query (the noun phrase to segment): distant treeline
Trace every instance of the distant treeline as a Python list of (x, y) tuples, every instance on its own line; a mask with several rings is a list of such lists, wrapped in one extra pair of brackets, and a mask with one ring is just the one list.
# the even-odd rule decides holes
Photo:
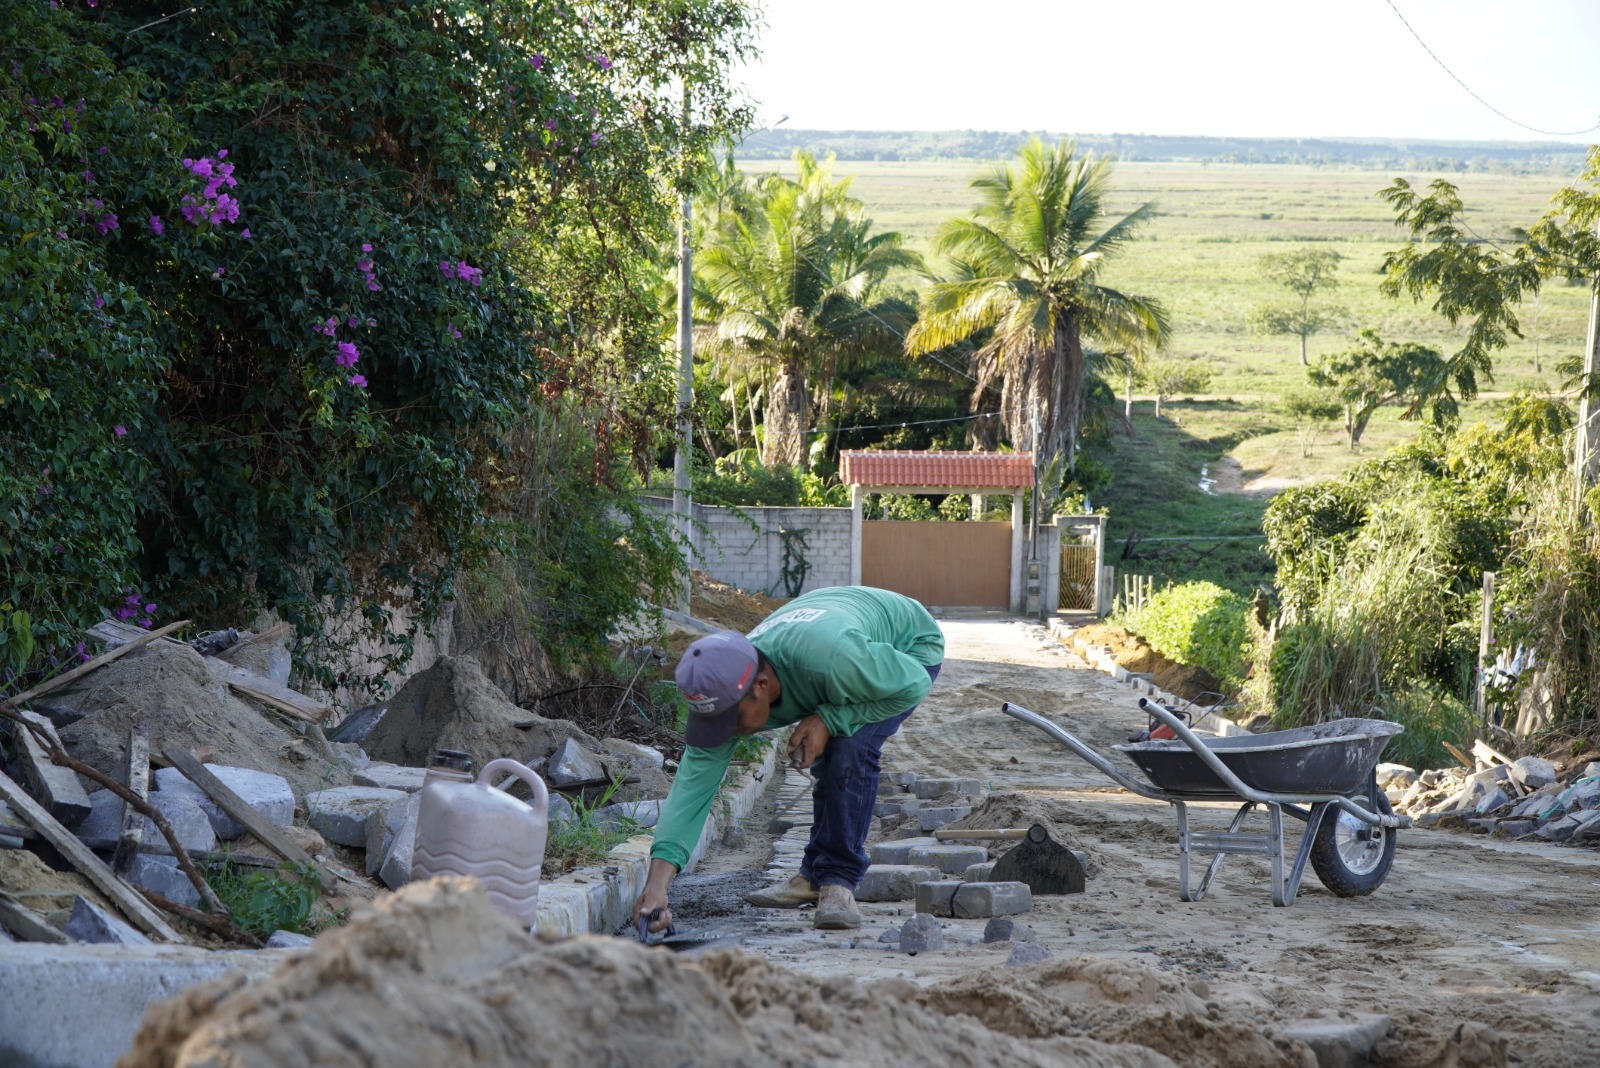
[[(1112, 153), (1127, 161), (1189, 161), (1353, 166), (1387, 169), (1577, 173), (1586, 158), (1586, 146), (1559, 142), (1456, 142), (1417, 140), (1299, 139), (1242, 138), (1121, 134), (1077, 134), (1076, 139), (1083, 148)], [(778, 128), (751, 134), (736, 151), (739, 158), (753, 160), (788, 159), (797, 147), (844, 160), (916, 161), (946, 159), (984, 160), (1010, 158), (1021, 143), (1036, 133), (1048, 141), (1063, 135), (1046, 131), (836, 131)]]

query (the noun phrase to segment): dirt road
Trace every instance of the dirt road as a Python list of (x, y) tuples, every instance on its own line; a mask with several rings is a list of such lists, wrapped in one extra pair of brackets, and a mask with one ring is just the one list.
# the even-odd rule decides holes
[[(1271, 906), (1265, 860), (1230, 856), (1204, 902), (1178, 901), (1176, 836), (1170, 807), (1125, 794), (1040, 732), (997, 714), (1005, 699), (1049, 715), (1103, 752), (1142, 723), (1131, 690), (1088, 668), (1036, 625), (997, 617), (945, 620), (949, 656), (932, 696), (884, 751), (890, 766), (926, 777), (980, 778), (993, 790), (1037, 794), (1099, 868), (1082, 895), (1036, 899), (1028, 924), (1058, 958), (1082, 956), (1154, 967), (1206, 1000), (1209, 1016), (1264, 1032), (1310, 1017), (1379, 1013), (1392, 1017), (1382, 1064), (1600, 1064), (1600, 856), (1592, 851), (1492, 841), (1453, 832), (1405, 831), (1387, 883), (1369, 898), (1336, 899), (1308, 872), (1293, 908)], [(911, 957), (877, 938), (911, 913), (910, 905), (864, 904), (867, 922), (858, 934), (814, 932), (806, 915), (740, 907), (733, 891), (766, 879), (751, 867), (765, 847), (758, 834), (740, 853), (714, 857), (676, 890), (695, 924), (742, 937), (744, 948), (811, 975), (909, 979), (924, 985), (1004, 962), (1010, 944), (981, 945), (982, 921), (946, 921), (947, 949)], [(793, 865), (796, 831), (779, 842), (774, 870)], [(1197, 818), (1219, 820), (1225, 810), (1215, 807)], [(784, 793), (796, 797), (804, 783), (793, 782)], [(1164, 1051), (1183, 1064), (1180, 1045)]]

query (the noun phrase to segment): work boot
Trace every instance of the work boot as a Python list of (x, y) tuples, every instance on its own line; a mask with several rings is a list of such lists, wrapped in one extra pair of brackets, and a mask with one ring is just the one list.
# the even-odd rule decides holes
[(818, 901), (818, 888), (809, 880), (802, 875), (797, 874), (788, 880), (750, 892), (743, 897), (750, 904), (760, 907), (779, 908), (795, 908)]
[(849, 888), (835, 885), (824, 885), (821, 890), (814, 918), (814, 928), (824, 930), (846, 930), (859, 928), (863, 917)]

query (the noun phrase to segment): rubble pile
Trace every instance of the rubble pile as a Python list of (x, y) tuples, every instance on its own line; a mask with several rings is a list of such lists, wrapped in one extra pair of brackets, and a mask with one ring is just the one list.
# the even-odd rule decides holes
[(1474, 768), (1462, 766), (1421, 771), (1394, 764), (1379, 765), (1378, 781), (1396, 812), (1410, 815), (1417, 826), (1468, 830), (1501, 838), (1539, 840), (1558, 844), (1600, 845), (1600, 761), (1581, 759), (1563, 763), (1531, 755), (1512, 760), (1480, 741), (1473, 747)]

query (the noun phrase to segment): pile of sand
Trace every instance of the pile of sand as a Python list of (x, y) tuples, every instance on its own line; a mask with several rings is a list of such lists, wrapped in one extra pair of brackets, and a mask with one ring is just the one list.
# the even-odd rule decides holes
[(172, 741), (192, 751), (208, 747), (215, 752), (208, 759), (218, 764), (250, 768), (283, 776), (301, 797), (307, 791), (349, 784), (350, 777), (318, 730), (299, 734), (281, 715), (245, 702), (231, 691), (225, 682), (233, 666), (221, 660), (202, 656), (186, 644), (158, 641), (92, 672), (69, 688), (50, 695), (53, 715), (83, 716), (59, 728), (63, 743), (73, 756), (114, 777), (123, 773), (130, 728), (141, 723), (149, 728), (153, 759), (160, 764), (159, 748)]
[(366, 739), (364, 747), (373, 760), (416, 767), (426, 765), (437, 748), (448, 748), (468, 752), (480, 766), (497, 757), (510, 757), (529, 764), (544, 759), (563, 739), (574, 738), (592, 751), (599, 743), (570, 721), (547, 719), (514, 705), (485, 675), (471, 657), (444, 657), (432, 667), (411, 677), (388, 703), (388, 710)]
[(301, 1064), (433, 1068), (442, 1065), (511, 1066), (574, 1065), (810, 1066), (826, 1062), (891, 1066), (1071, 1066), (1075, 1068), (1167, 1068), (1175, 1062), (1138, 1044), (1110, 1045), (1079, 1036), (1019, 1037), (987, 1030), (977, 1020), (918, 1003), (916, 987), (902, 980), (861, 987), (848, 979), (814, 981), (738, 952), (711, 953), (695, 961), (619, 938), (582, 937), (555, 941), (531, 936), (494, 909), (471, 882), (431, 879), (381, 900), (254, 985), (234, 975), (194, 987), (150, 1009), (121, 1068), (158, 1068), (226, 1064), (240, 1068)]
[[(1054, 841), (1066, 848), (1082, 852), (1087, 859), (1085, 869), (1090, 878), (1100, 873), (1093, 851), (1071, 825), (1070, 803), (1022, 793), (997, 793), (989, 795), (965, 817), (949, 825), (949, 830), (1027, 828), (1036, 823), (1044, 825)], [(997, 857), (1014, 846), (1013, 842), (996, 842), (990, 854)]]
[(714, 579), (696, 568), (692, 573), (691, 616), (720, 627), (747, 633), (773, 612), (787, 603), (787, 598), (776, 598), (760, 593), (752, 593)]

